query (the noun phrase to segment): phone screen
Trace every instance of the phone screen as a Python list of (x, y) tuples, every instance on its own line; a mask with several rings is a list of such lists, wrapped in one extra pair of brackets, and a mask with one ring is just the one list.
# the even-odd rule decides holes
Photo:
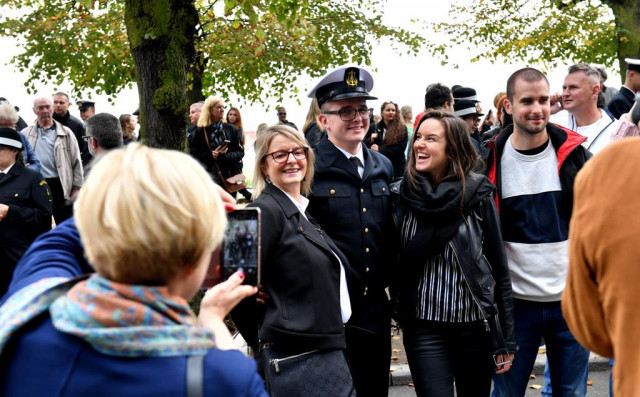
[(213, 253), (207, 273), (202, 288), (209, 288), (218, 283), (227, 279), (235, 272), (241, 270), (246, 274), (243, 284), (252, 285), (258, 285), (260, 278), (260, 212), (260, 208), (244, 208), (235, 210), (228, 214), (228, 225), (222, 246)]
[(229, 224), (225, 236), (222, 255), (222, 276), (225, 280), (238, 270), (243, 270), (245, 274), (244, 284), (253, 285), (258, 285), (260, 278), (260, 208), (244, 208), (235, 210), (228, 214)]

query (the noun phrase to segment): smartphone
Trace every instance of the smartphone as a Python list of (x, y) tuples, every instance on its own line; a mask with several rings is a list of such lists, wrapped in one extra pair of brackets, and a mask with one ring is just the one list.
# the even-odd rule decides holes
[(228, 225), (222, 245), (212, 255), (208, 270), (202, 288), (209, 288), (227, 279), (233, 274), (240, 270), (244, 271), (245, 277), (243, 284), (257, 286), (260, 282), (260, 258), (261, 236), (261, 220), (259, 208), (244, 208), (235, 210), (228, 214)]
[(220, 145), (223, 146), (229, 146), (231, 142), (230, 140), (224, 140), (222, 144)]

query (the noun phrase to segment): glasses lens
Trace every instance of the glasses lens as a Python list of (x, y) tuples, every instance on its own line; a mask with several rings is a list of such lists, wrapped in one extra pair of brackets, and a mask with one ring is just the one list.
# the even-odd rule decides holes
[(292, 152), (294, 156), (297, 160), (301, 160), (306, 158), (307, 157), (307, 153), (306, 148), (299, 148), (292, 151)]
[(289, 154), (288, 152), (284, 151), (280, 151), (272, 153), (273, 160), (279, 163), (284, 162), (286, 161)]
[(371, 109), (366, 108), (362, 108), (358, 110), (359, 113), (362, 118), (369, 118), (369, 117), (371, 113)]
[(287, 113), (285, 113), (279, 112), (278, 115), (285, 115), (286, 117)]
[(354, 119), (356, 115), (357, 111), (356, 109), (343, 109), (339, 110), (339, 113), (341, 120), (346, 121), (350, 121)]

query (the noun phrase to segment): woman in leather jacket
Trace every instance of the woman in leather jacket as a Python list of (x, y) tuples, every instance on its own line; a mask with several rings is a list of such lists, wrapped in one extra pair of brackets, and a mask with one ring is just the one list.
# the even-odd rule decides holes
[(449, 112), (428, 111), (422, 118), (414, 135), (404, 179), (391, 186), (395, 199), (393, 214), (398, 246), (398, 262), (391, 285), (397, 318), (403, 331), (406, 352), (418, 396), (453, 396), (454, 380), (458, 396), (489, 396), (492, 373), (508, 372), (516, 347), (513, 328), (513, 308), (511, 285), (493, 194), (495, 188), (485, 176), (472, 172), (478, 158), (463, 121)]

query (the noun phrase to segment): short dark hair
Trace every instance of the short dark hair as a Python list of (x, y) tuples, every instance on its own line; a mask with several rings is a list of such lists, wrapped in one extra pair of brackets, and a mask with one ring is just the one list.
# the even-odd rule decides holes
[(425, 99), (425, 109), (433, 109), (442, 108), (445, 103), (451, 105), (452, 97), (452, 92), (450, 88), (440, 83), (435, 83), (428, 86), (426, 90)]
[(63, 96), (67, 98), (67, 101), (70, 101), (70, 99), (67, 93), (59, 91), (53, 94), (54, 98), (56, 96)]
[(543, 73), (536, 69), (532, 68), (524, 68), (518, 70), (512, 74), (509, 78), (507, 82), (507, 87), (506, 91), (507, 99), (511, 102), (515, 93), (515, 85), (516, 81), (520, 79), (530, 83), (537, 82), (543, 79), (549, 87), (548, 79)]
[(86, 135), (94, 138), (99, 146), (104, 149), (107, 150), (122, 146), (123, 142), (123, 135), (119, 119), (111, 114), (105, 113), (99, 113), (86, 120)]

